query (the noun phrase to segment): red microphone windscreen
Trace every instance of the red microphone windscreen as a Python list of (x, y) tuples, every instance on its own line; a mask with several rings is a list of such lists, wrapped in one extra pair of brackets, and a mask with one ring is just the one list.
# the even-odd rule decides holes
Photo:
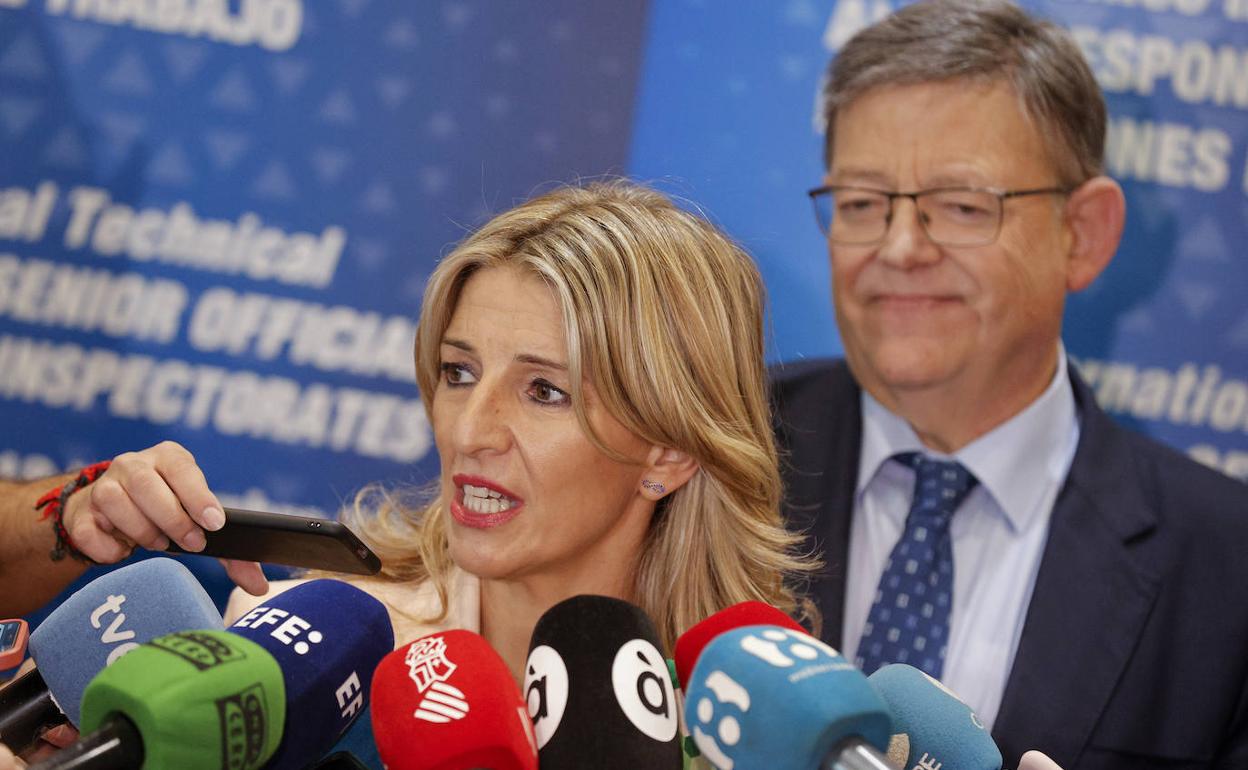
[(380, 757), (388, 770), (463, 770), (467, 768), (492, 768), (496, 770), (537, 770), (537, 747), (530, 718), (518, 687), (503, 661), (481, 636), (465, 630), (452, 630), (424, 636), (388, 654), (377, 667), (371, 688), (373, 732)]
[(719, 611), (693, 626), (678, 638), (673, 652), (678, 678), (682, 688), (687, 688), (688, 679), (703, 650), (717, 635), (736, 628), (755, 625), (775, 625), (805, 633), (805, 629), (779, 609), (765, 603), (756, 601), (745, 601)]

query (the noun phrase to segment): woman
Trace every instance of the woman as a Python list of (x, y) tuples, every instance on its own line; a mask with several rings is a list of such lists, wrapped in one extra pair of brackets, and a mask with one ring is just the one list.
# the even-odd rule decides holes
[[(778, 514), (780, 487), (767, 403), (763, 363), (761, 279), (748, 256), (704, 220), (681, 210), (657, 192), (624, 181), (558, 189), (501, 214), (468, 238), (437, 266), (426, 288), (416, 340), (417, 378), (442, 464), (437, 492), (425, 506), (406, 505), (400, 496), (368, 489), (343, 518), (381, 555), (385, 568), (380, 578), (355, 581), (389, 606), (399, 642), (442, 628), (463, 627), (482, 632), (520, 681), (532, 629), (540, 615), (563, 598), (584, 593), (611, 595), (637, 604), (653, 618), (668, 649), (683, 630), (723, 607), (752, 598), (792, 611), (797, 605), (784, 577), (807, 569), (810, 562), (790, 552), (796, 539), (782, 529)], [(236, 591), (228, 614), (237, 615), (258, 601)]]
[[(709, 224), (642, 186), (617, 182), (560, 189), (525, 203), (489, 222), (438, 264), (427, 286), (417, 333), (415, 370), (443, 468), (435, 492), (420, 506), (378, 488), (364, 492), (344, 517), (381, 556), (386, 567), (378, 578), (353, 581), (387, 603), (399, 643), (445, 627), (467, 628), (484, 634), (519, 680), (536, 619), (563, 598), (586, 592), (614, 596), (637, 604), (653, 618), (669, 651), (680, 633), (712, 612), (754, 598), (793, 612), (797, 605), (784, 577), (810, 568), (810, 561), (791, 552), (796, 539), (781, 527), (778, 511), (780, 488), (763, 372), (763, 289), (750, 258)], [(181, 446), (169, 442), (86, 469), (57, 501), (57, 550), (107, 563), (125, 557), (136, 544), (159, 550), (173, 540), (192, 552), (203, 547), (202, 528), (219, 529), (225, 518), (194, 460)], [(230, 563), (231, 575), (252, 594), (264, 594), (266, 583), (255, 564)], [(236, 591), (226, 612), (230, 620), (263, 599)]]

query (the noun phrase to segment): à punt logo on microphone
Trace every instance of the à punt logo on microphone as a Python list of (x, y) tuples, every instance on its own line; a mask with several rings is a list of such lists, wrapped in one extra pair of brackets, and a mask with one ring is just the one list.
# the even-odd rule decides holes
[(417, 719), (440, 724), (464, 718), (470, 710), (465, 694), (447, 682), (458, 666), (446, 657), (447, 645), (442, 637), (426, 637), (411, 644), (404, 659), (409, 668), (409, 675), (421, 693), (426, 693), (413, 714)]

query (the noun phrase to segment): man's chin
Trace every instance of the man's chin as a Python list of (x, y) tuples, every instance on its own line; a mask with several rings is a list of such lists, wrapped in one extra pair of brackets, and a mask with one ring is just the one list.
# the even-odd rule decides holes
[(949, 343), (947, 339), (928, 338), (919, 340), (913, 340), (903, 345), (880, 345), (870, 356), (857, 356), (847, 353), (851, 368), (859, 382), (871, 392), (875, 386), (897, 394), (909, 392), (920, 392), (948, 382), (958, 368), (950, 355)]

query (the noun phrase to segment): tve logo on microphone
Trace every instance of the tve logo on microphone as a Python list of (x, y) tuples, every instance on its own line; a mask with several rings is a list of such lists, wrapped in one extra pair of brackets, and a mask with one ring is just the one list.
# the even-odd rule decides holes
[(409, 671), (409, 676), (424, 696), (414, 713), (415, 718), (440, 724), (465, 718), (470, 710), (465, 694), (459, 689), (447, 683), (458, 666), (446, 657), (447, 644), (440, 635), (420, 639), (410, 645), (405, 658)]
[(121, 609), (127, 598), (124, 594), (114, 595), (110, 594), (103, 603), (93, 609), (89, 617), (92, 628), (102, 629), (105, 614), (110, 613), (115, 615), (110, 624), (104, 629), (100, 639), (104, 644), (113, 644), (119, 642), (127, 642), (114, 648), (110, 653), (107, 659), (107, 665), (111, 665), (119, 657), (140, 645), (134, 641), (136, 634), (134, 630), (120, 630), (127, 617)]

